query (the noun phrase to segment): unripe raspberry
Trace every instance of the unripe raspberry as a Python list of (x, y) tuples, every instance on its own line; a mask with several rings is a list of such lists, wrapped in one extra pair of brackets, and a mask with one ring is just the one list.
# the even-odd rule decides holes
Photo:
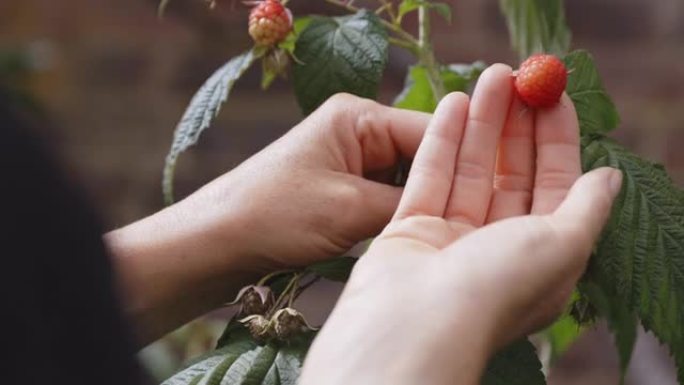
[(292, 24), (293, 20), (291, 12), (278, 0), (262, 0), (251, 11), (249, 17), (249, 33), (257, 45), (262, 46), (271, 47), (279, 43), (285, 39), (292, 29)]
[(520, 98), (529, 106), (535, 108), (541, 108), (550, 107), (557, 104), (567, 84), (567, 78), (568, 72), (563, 62), (555, 56), (551, 55), (543, 55), (539, 54), (530, 57), (522, 63), (517, 73), (515, 81), (515, 87)]

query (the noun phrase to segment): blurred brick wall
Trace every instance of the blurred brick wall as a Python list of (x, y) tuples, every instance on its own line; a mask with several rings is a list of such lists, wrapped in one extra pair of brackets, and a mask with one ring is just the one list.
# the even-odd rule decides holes
[[(105, 213), (109, 226), (121, 225), (161, 207), (159, 188), (160, 171), (173, 128), (193, 92), (213, 70), (231, 56), (250, 46), (245, 30), (246, 9), (224, 6), (217, 12), (208, 12), (200, 0), (173, 0), (163, 23), (155, 17), (155, 0), (6, 0), (0, 4), (0, 47), (32, 47), (44, 62), (44, 70), (35, 75), (31, 86), (56, 123), (57, 146), (64, 152), (74, 173), (78, 174)], [(574, 46), (589, 49), (595, 56), (606, 86), (618, 105), (623, 123), (616, 135), (626, 145), (656, 161), (664, 162), (677, 181), (684, 182), (684, 152), (679, 150), (684, 141), (684, 65), (684, 3), (679, 0), (568, 0), (568, 19), (574, 33)], [(258, 69), (240, 81), (216, 124), (203, 136), (200, 145), (182, 157), (178, 177), (179, 195), (187, 194), (205, 182), (227, 170), (287, 130), (301, 118), (287, 83), (278, 83), (269, 94), (258, 90)], [(435, 19), (435, 46), (443, 62), (499, 61), (515, 63), (496, 1), (453, 1), (454, 19), (452, 26)], [(387, 103), (403, 84), (405, 66), (413, 60), (403, 52), (394, 50), (381, 97)], [(294, 13), (331, 10), (321, 2), (292, 2)]]
[[(3, 0), (0, 4), (0, 50), (15, 47), (28, 50), (38, 63), (29, 86), (55, 123), (51, 136), (67, 161), (69, 172), (82, 182), (102, 211), (108, 227), (122, 225), (161, 208), (160, 174), (174, 126), (194, 91), (215, 68), (250, 45), (245, 29), (246, 10), (238, 6), (234, 11), (227, 4), (209, 13), (201, 0), (172, 0), (167, 16), (161, 23), (156, 17), (155, 0)], [(588, 49), (594, 54), (606, 86), (619, 108), (623, 123), (614, 136), (638, 153), (665, 164), (677, 182), (684, 183), (684, 57), (684, 3), (680, 0), (567, 0), (568, 19), (574, 33), (574, 46)], [(259, 73), (256, 69), (239, 82), (215, 125), (205, 133), (198, 146), (181, 158), (177, 181), (179, 195), (185, 195), (239, 163), (293, 126), (301, 117), (287, 83), (278, 82), (268, 94), (258, 90)], [(452, 26), (435, 18), (435, 45), (439, 59), (445, 62), (500, 61), (515, 64), (515, 55), (509, 50), (507, 33), (497, 8), (498, 0), (452, 0), (454, 18)], [(558, 371), (564, 374), (554, 380), (556, 384), (604, 384), (614, 380), (617, 366), (606, 334), (598, 330), (579, 345)], [(410, 56), (393, 48), (391, 62), (383, 85), (382, 100), (388, 103), (401, 88)], [(330, 10), (321, 1), (294, 1), (290, 4), (296, 14)], [(636, 367), (647, 371), (665, 361), (652, 353)], [(645, 373), (633, 374), (633, 384), (655, 384), (637, 379)], [(655, 349), (652, 341), (646, 339), (646, 349)], [(648, 357), (658, 357), (657, 363), (648, 364)]]

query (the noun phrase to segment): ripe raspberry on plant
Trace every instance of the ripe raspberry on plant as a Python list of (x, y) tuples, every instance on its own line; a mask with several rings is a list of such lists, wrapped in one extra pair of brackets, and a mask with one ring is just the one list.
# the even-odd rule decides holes
[(293, 19), (291, 11), (279, 0), (261, 0), (245, 2), (249, 5), (255, 5), (251, 11), (249, 17), (249, 33), (257, 46), (272, 47), (284, 40), (293, 28)]
[(566, 87), (568, 72), (563, 62), (557, 57), (553, 55), (537, 54), (530, 57), (522, 63), (515, 77), (515, 87), (519, 96), (529, 107), (536, 108), (543, 108), (550, 107), (558, 103), (562, 94)]

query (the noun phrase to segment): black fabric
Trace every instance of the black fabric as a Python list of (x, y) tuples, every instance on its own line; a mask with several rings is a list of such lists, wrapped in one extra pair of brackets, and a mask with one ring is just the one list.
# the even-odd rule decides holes
[(30, 115), (23, 117), (0, 90), (0, 286), (0, 325), (2, 357), (0, 361), (0, 384), (43, 384), (136, 385), (142, 382), (132, 342), (117, 303), (111, 269), (101, 237), (101, 229), (95, 217), (85, 205), (83, 197), (63, 177), (55, 163), (43, 146), (31, 136)]

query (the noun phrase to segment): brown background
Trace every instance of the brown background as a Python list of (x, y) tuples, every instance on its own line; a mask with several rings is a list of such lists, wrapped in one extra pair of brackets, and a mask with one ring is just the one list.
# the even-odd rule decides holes
[[(201, 0), (173, 0), (163, 23), (156, 18), (154, 0), (4, 0), (0, 2), (0, 51), (17, 51), (30, 57), (31, 74), (20, 82), (38, 100), (52, 124), (45, 133), (62, 153), (71, 175), (85, 186), (96, 205), (101, 209), (108, 228), (118, 227), (161, 208), (160, 177), (164, 156), (170, 144), (173, 128), (194, 91), (219, 64), (250, 46), (245, 26), (246, 10), (238, 4), (233, 11), (226, 0), (216, 12), (209, 12)], [(574, 33), (574, 46), (589, 49), (594, 55), (605, 82), (622, 115), (622, 125), (614, 136), (641, 155), (664, 164), (678, 183), (684, 183), (684, 81), (684, 3), (680, 0), (567, 0), (568, 19)], [(268, 94), (258, 90), (259, 72), (254, 70), (237, 84), (234, 94), (215, 124), (202, 138), (198, 146), (181, 158), (177, 181), (179, 195), (184, 195), (229, 169), (292, 127), (301, 117), (288, 83), (279, 82)], [(508, 37), (495, 0), (452, 0), (454, 19), (451, 25), (435, 20), (435, 47), (442, 62), (500, 61), (515, 64), (515, 57), (508, 47)], [(601, 329), (589, 333), (569, 354), (552, 376), (551, 384), (615, 384), (617, 362), (608, 337)], [(630, 376), (630, 384), (673, 384), (670, 364), (663, 352), (651, 353), (658, 345), (649, 339), (640, 340)], [(381, 99), (388, 103), (401, 88), (410, 57), (398, 50), (392, 50), (389, 68), (384, 79)], [(293, 0), (290, 5), (295, 14), (331, 11), (322, 1)], [(301, 305), (322, 311), (315, 297)], [(163, 355), (157, 347), (152, 356)]]

